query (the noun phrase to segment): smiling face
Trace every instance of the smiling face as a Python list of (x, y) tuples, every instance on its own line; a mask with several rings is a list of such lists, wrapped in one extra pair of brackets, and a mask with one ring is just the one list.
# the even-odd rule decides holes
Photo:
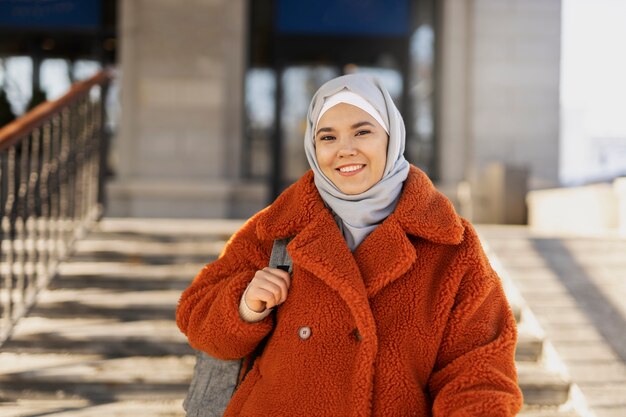
[(385, 167), (387, 154), (388, 136), (384, 129), (370, 114), (358, 107), (345, 103), (339, 103), (324, 113), (316, 127), (315, 144), (316, 158), (322, 172), (344, 194), (353, 195), (365, 192), (382, 179)]

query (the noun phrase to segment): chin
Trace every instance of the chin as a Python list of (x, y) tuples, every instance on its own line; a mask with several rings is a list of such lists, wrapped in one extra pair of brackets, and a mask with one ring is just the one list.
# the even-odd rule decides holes
[(357, 195), (362, 193), (366, 191), (372, 187), (338, 187), (341, 192), (348, 195)]
[(333, 175), (330, 173), (325, 173), (334, 185), (343, 193), (347, 195), (357, 195), (362, 193), (370, 189), (374, 184), (365, 184), (362, 182), (350, 181), (356, 178), (346, 178), (341, 176), (337, 174)]

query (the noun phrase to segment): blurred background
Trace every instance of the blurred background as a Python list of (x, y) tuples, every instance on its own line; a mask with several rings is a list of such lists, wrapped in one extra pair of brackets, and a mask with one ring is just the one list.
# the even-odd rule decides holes
[(193, 371), (193, 353), (172, 322), (177, 299), (202, 264), (216, 258), (227, 239), (248, 217), (264, 207), (308, 169), (302, 145), (307, 107), (314, 92), (326, 81), (342, 74), (364, 72), (380, 77), (403, 115), (407, 130), (406, 158), (425, 172), (463, 215), (477, 224), (490, 259), (502, 279), (519, 324), (520, 341), (516, 355), (527, 417), (626, 416), (626, 131), (626, 0), (133, 0), (0, 0), (0, 227), (2, 260), (0, 291), (0, 345), (0, 416), (183, 415), (180, 406)]
[[(623, 20), (626, 4), (619, 0), (531, 0), (527, 1), (497, 0), (290, 1), (286, 0), (162, 2), (95, 0), (73, 1), (5, 1), (0, 2), (0, 123), (6, 123), (44, 101), (59, 98), (74, 81), (87, 78), (106, 66), (117, 70), (106, 104), (112, 144), (108, 155), (107, 216), (246, 217), (263, 207), (308, 168), (301, 146), (306, 109), (313, 92), (328, 79), (350, 72), (368, 72), (382, 78), (404, 116), (407, 129), (407, 159), (425, 171), (468, 218), (484, 223), (531, 223), (538, 226), (624, 228), (623, 211), (608, 184), (626, 172), (626, 81), (626, 57), (621, 51), (626, 32)], [(569, 218), (555, 218), (553, 195), (574, 201), (592, 199), (610, 203), (605, 212), (586, 201)], [(538, 190), (591, 184), (604, 184), (567, 193), (526, 193)]]

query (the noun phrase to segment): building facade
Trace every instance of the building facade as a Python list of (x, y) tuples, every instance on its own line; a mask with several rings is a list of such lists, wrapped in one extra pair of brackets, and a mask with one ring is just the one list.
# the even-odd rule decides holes
[[(265, 206), (277, 193), (307, 169), (301, 145), (306, 107), (314, 91), (327, 79), (352, 71), (372, 72), (384, 80), (407, 123), (407, 159), (427, 172), (459, 206), (481, 220), (507, 221), (503, 214), (529, 190), (558, 184), (559, 150), (559, 77), (561, 0), (424, 0), (381, 2), (398, 23), (367, 30), (338, 24), (331, 17), (341, 17), (350, 1), (328, 1), (325, 9), (334, 12), (318, 17), (327, 26), (318, 31), (300, 20), (292, 2), (284, 0), (197, 0), (189, 2), (135, 0), (119, 2), (119, 58), (122, 116), (120, 129), (112, 144), (115, 178), (109, 183), (107, 215), (162, 217), (247, 217)], [(468, 203), (458, 191), (470, 189)], [(308, 1), (298, 2), (306, 13)]]

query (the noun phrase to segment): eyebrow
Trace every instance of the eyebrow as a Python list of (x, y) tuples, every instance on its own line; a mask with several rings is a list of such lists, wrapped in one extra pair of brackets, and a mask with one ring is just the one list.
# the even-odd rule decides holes
[[(355, 123), (351, 127), (351, 129), (355, 129), (362, 126), (367, 125), (368, 125), (375, 128), (375, 125), (367, 121), (363, 121)], [(322, 127), (317, 131), (316, 136), (320, 133), (323, 132), (330, 132), (334, 130), (332, 127)]]

